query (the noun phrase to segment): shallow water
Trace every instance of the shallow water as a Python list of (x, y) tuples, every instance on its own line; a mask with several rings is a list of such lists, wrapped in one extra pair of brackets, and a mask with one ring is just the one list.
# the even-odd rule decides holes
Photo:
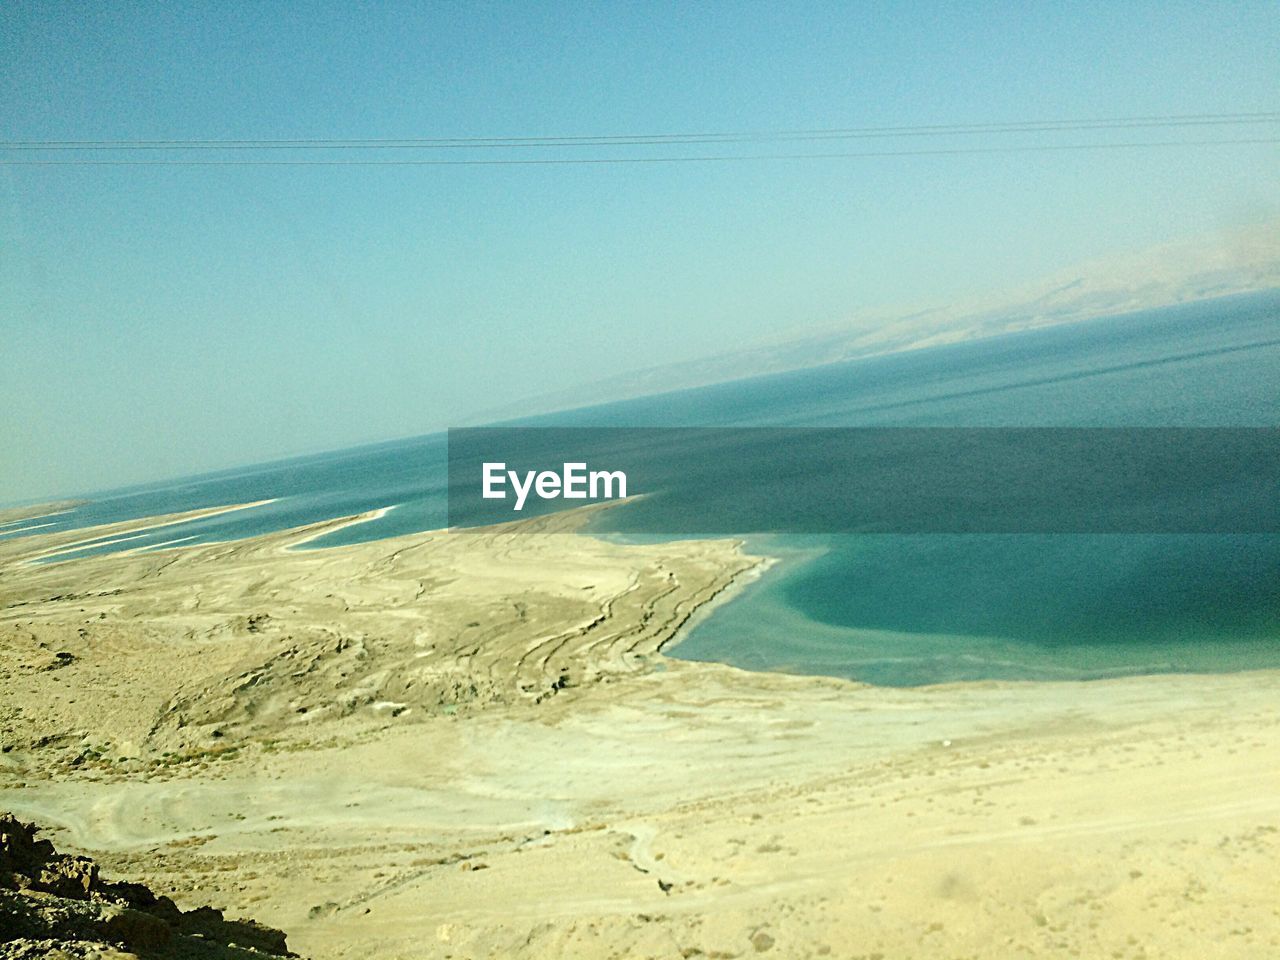
[[(1089, 678), (1146, 672), (1230, 670), (1280, 665), (1280, 537), (1272, 535), (850, 535), (753, 537), (751, 548), (783, 558), (781, 563), (689, 631), (673, 654), (754, 668), (833, 674), (891, 686), (979, 679)], [(529, 424), (613, 426), (1276, 426), (1280, 417), (1280, 291), (1188, 305), (685, 391), (532, 419)], [(107, 494), (50, 522), (41, 532), (198, 507), (279, 498), (264, 506), (147, 533), (126, 543), (89, 545), (76, 555), (161, 544), (234, 538), (383, 507), (394, 508), (378, 520), (349, 527), (307, 545), (316, 548), (440, 527), (446, 516), (444, 437), (436, 435)], [(626, 532), (626, 507), (605, 515), (600, 530)]]

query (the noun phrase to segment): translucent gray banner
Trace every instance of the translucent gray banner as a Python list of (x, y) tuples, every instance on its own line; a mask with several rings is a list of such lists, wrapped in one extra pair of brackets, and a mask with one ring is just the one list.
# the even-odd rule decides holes
[(1280, 428), (496, 428), (451, 429), (448, 434), (448, 525), (461, 529), (503, 523), (625, 496), (629, 502), (610, 516), (610, 529), (639, 534), (870, 533), (1280, 533)]

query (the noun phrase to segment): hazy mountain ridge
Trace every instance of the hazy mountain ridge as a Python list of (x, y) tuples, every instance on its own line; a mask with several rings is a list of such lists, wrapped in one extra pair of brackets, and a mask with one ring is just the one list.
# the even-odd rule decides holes
[(531, 398), (520, 405), (488, 411), (472, 419), (473, 423), (537, 414), (861, 358), (986, 337), (1223, 296), (1280, 288), (1280, 221), (1272, 221), (1203, 241), (1162, 245), (1133, 254), (1088, 262), (999, 295), (948, 306), (862, 313), (846, 323), (802, 337), (771, 342), (701, 358), (652, 367)]

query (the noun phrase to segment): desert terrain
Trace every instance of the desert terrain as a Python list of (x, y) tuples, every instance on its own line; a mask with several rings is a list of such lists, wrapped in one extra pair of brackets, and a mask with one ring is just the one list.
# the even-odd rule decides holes
[(142, 882), (187, 910), (207, 904), (285, 931), (291, 950), (315, 958), (967, 958), (971, 957), (1258, 958), (1280, 955), (1280, 710), (1280, 673), (1145, 677), (1085, 683), (987, 683), (886, 690), (833, 679), (752, 673), (664, 656), (692, 614), (728, 596), (767, 562), (729, 540), (622, 546), (579, 534), (577, 513), (477, 533), (435, 532), (321, 551), (297, 548), (345, 520), (234, 542), (35, 562), (88, 538), (124, 536), (153, 520), (0, 540), (0, 809), (41, 825), (60, 850), (93, 856), (104, 875)]

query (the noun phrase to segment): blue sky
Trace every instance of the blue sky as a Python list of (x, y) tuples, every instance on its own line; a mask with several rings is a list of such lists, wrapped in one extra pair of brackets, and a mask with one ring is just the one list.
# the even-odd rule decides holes
[[(1272, 218), (1280, 211), (1275, 145), (1113, 151), (607, 166), (313, 167), (184, 167), (0, 166), (0, 501), (67, 494), (438, 429), (482, 410), (618, 373), (840, 322), (867, 308), (951, 300), (998, 290), (1078, 261)], [(9, 2), (0, 11), (1, 139), (358, 138), (587, 135), (976, 123), (1280, 110), (1280, 11), (1274, 3), (742, 4), (75, 4)], [(1127, 139), (1276, 135), (1275, 125), (1253, 129), (1125, 132)], [(936, 145), (994, 145), (997, 140), (958, 137)], [(778, 152), (825, 151), (828, 144), (798, 144)], [(840, 148), (891, 148), (902, 143), (853, 142)]]

